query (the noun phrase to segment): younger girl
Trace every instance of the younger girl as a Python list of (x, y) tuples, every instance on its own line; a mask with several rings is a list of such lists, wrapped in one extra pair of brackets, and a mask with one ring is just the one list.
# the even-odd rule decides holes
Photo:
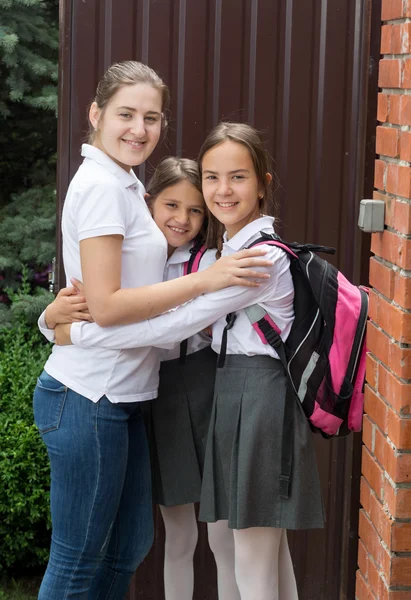
[[(39, 593), (39, 600), (119, 600), (125, 596), (132, 574), (152, 544), (151, 491), (147, 442), (140, 406), (141, 401), (157, 397), (159, 357), (150, 347), (128, 350), (110, 350), (98, 345), (92, 348), (54, 347), (34, 391), (34, 417), (48, 451), (51, 467), (51, 493), (52, 538), (49, 562)], [(82, 146), (83, 162), (70, 183), (62, 214), (63, 254), (66, 277), (82, 280), (91, 314), (95, 322), (115, 330), (120, 323), (135, 322), (164, 312), (205, 292), (238, 282), (238, 264), (218, 261), (206, 271), (162, 283), (167, 253), (166, 241), (152, 219), (143, 196), (144, 188), (131, 169), (148, 158), (158, 143), (163, 128), (168, 101), (168, 89), (153, 70), (139, 62), (127, 61), (110, 67), (98, 85), (95, 99), (89, 110), (90, 143)]]
[[(234, 533), (236, 578), (242, 600), (296, 600), (297, 592), (285, 530), (322, 527), (324, 519), (319, 480), (310, 427), (300, 405), (287, 391), (287, 378), (278, 356), (271, 346), (264, 345), (250, 323), (243, 308), (259, 303), (280, 330), (282, 339), (287, 340), (294, 316), (293, 306), (294, 294), (288, 256), (280, 249), (266, 245), (268, 257), (275, 263), (268, 270), (271, 276), (256, 290), (232, 288), (201, 296), (171, 312), (137, 325), (120, 328), (114, 337), (110, 331), (89, 323), (76, 323), (71, 326), (71, 342), (86, 347), (96, 343), (110, 347), (132, 347), (138, 344), (167, 344), (191, 335), (214, 322), (212, 348), (222, 354), (217, 371), (213, 409), (207, 443), (199, 518), (208, 522), (227, 520)], [(270, 174), (268, 157), (259, 134), (248, 125), (221, 123), (209, 134), (200, 152), (199, 162), (202, 173), (203, 192), (208, 209), (212, 213), (209, 233), (223, 233), (220, 243), (222, 255), (227, 256), (248, 246), (264, 232), (269, 233), (273, 231), (273, 218), (266, 216), (270, 209)], [(283, 417), (286, 401), (290, 402), (293, 415), (292, 470), (288, 498), (280, 490), (280, 462), (283, 434)], [(63, 326), (63, 330), (56, 333), (57, 340), (64, 342), (67, 328)], [(236, 320), (226, 324), (226, 313), (236, 313)]]
[[(194, 503), (200, 500), (206, 438), (212, 406), (216, 363), (216, 355), (210, 347), (211, 337), (199, 332), (183, 343), (162, 352), (158, 399), (148, 402), (142, 407), (148, 427), (152, 468), (154, 502), (160, 505), (166, 531), (164, 577), (166, 600), (191, 600), (194, 594), (193, 558), (198, 536)], [(168, 242), (168, 256), (163, 279), (170, 280), (182, 276), (190, 260), (192, 251), (204, 244), (207, 223), (206, 208), (201, 191), (201, 180), (197, 162), (187, 159), (168, 157), (161, 161), (147, 187), (146, 200), (155, 222)], [(234, 544), (232, 532), (223, 524), (210, 524), (209, 538), (217, 563), (219, 597), (225, 600), (238, 600), (239, 594), (234, 574)], [(64, 288), (46, 311), (48, 320), (59, 322), (75, 319), (84, 319), (87, 306), (72, 288)], [(203, 252), (198, 270), (203, 270), (216, 261), (216, 248)], [(51, 342), (54, 338), (54, 331), (45, 328), (44, 315), (39, 319), (40, 329)]]

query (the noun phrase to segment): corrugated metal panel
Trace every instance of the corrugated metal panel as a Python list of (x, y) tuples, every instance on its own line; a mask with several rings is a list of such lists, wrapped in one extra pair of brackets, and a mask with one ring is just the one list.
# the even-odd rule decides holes
[[(59, 199), (63, 199), (69, 180), (80, 163), (79, 149), (86, 130), (85, 108), (92, 99), (97, 80), (112, 62), (127, 59), (141, 60), (157, 70), (170, 86), (172, 96), (171, 117), (168, 139), (157, 149), (147, 165), (138, 170), (143, 181), (161, 156), (172, 153), (194, 158), (208, 130), (222, 118), (249, 121), (264, 132), (280, 183), (276, 196), (280, 204), (279, 227), (285, 238), (337, 246), (335, 262), (350, 277), (359, 278), (366, 256), (361, 254), (361, 242), (356, 223), (358, 203), (363, 193), (364, 154), (366, 145), (367, 87), (370, 74), (372, 90), (376, 89), (375, 72), (368, 73), (368, 55), (372, 4), (379, 23), (379, 0), (280, 0), (64, 0), (60, 3), (62, 28), (59, 139)], [(328, 522), (326, 531), (291, 533), (290, 538), (302, 600), (353, 598), (357, 524), (359, 439), (352, 438), (333, 442), (316, 440)], [(134, 581), (130, 598), (162, 598), (162, 549), (159, 541)], [(196, 598), (215, 598), (215, 580), (203, 530), (197, 554)], [(158, 540), (162, 540), (162, 527), (157, 515)], [(368, 172), (368, 193), (372, 189)], [(378, 47), (374, 44), (373, 50), (378, 57)], [(367, 152), (373, 153), (372, 143)]]

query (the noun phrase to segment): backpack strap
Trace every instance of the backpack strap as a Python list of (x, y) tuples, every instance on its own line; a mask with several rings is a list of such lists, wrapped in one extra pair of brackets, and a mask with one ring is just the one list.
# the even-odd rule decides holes
[[(200, 263), (201, 260), (207, 250), (206, 245), (197, 243), (196, 242), (190, 250), (190, 259), (184, 263), (183, 270), (183, 275), (185, 275), (198, 272)], [(188, 340), (186, 339), (180, 343), (180, 350), (179, 363), (184, 365), (186, 358), (188, 346)]]
[(283, 438), (281, 456), (280, 489), (280, 494), (283, 499), (288, 499), (290, 494), (290, 489), (292, 469), (294, 434), (294, 422), (292, 406), (294, 400), (293, 388), (288, 376), (288, 362), (284, 344), (280, 336), (281, 331), (268, 314), (262, 307), (257, 304), (246, 308), (244, 311), (263, 343), (268, 344), (275, 350), (281, 361), (284, 367), (287, 380), (287, 388), (283, 419), (283, 428), (282, 432)]
[(227, 333), (233, 326), (237, 317), (236, 313), (229, 313), (226, 317), (226, 325), (223, 331), (223, 333), (220, 351), (217, 364), (217, 368), (221, 368), (224, 367), (226, 355), (227, 343)]

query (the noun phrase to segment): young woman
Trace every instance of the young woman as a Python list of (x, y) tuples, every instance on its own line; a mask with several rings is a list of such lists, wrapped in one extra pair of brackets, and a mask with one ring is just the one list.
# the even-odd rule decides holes
[[(114, 351), (98, 345), (92, 348), (55, 347), (40, 376), (34, 394), (35, 420), (48, 450), (51, 466), (51, 495), (52, 539), (49, 563), (39, 593), (39, 600), (76, 599), (122, 599), (126, 593), (130, 578), (152, 544), (151, 492), (148, 447), (139, 403), (157, 396), (159, 356), (151, 347)], [(165, 238), (154, 222), (144, 200), (144, 189), (130, 168), (142, 163), (155, 148), (165, 123), (168, 90), (156, 73), (141, 63), (126, 62), (113, 65), (100, 81), (88, 115), (91, 124), (90, 143), (82, 147), (83, 162), (70, 184), (62, 215), (63, 255), (67, 279), (74, 277), (82, 280), (91, 315), (95, 322), (114, 330), (119, 324), (137, 321), (163, 312), (201, 294), (233, 284), (255, 287), (254, 281), (245, 281), (242, 276), (255, 277), (255, 270), (240, 267), (268, 263), (263, 259), (241, 254), (225, 264), (220, 260), (208, 270), (161, 284), (168, 250)]]
[[(156, 400), (143, 403), (142, 408), (149, 432), (154, 501), (160, 505), (166, 531), (165, 548), (164, 583), (166, 600), (192, 600), (194, 586), (193, 559), (198, 537), (198, 531), (194, 503), (200, 501), (206, 437), (212, 408), (216, 362), (216, 355), (210, 347), (211, 337), (202, 332), (162, 352), (161, 359), (159, 392)], [(216, 261), (216, 248), (205, 250), (206, 208), (201, 191), (201, 179), (197, 162), (188, 159), (169, 157), (160, 162), (147, 187), (146, 200), (155, 222), (167, 240), (168, 248), (164, 279), (168, 280), (183, 276), (195, 249), (205, 248), (198, 266), (201, 271)], [(209, 523), (209, 538), (217, 563), (219, 597), (225, 600), (239, 600), (239, 594), (234, 573), (234, 542), (232, 532), (225, 523)], [(48, 319), (58, 322), (84, 318), (87, 305), (73, 288), (65, 288), (47, 309)], [(40, 329), (49, 341), (54, 341), (54, 331), (44, 327), (44, 315), (39, 318)], [(79, 290), (83, 288), (80, 282), (75, 282)]]
[[(324, 519), (318, 473), (310, 428), (299, 403), (291, 395), (294, 428), (293, 443), (293, 465), (289, 498), (283, 498), (280, 492), (280, 461), (283, 432), (283, 416), (287, 393), (287, 379), (276, 352), (268, 345), (264, 345), (242, 309), (255, 304), (261, 305), (280, 329), (282, 339), (286, 340), (292, 324), (294, 293), (288, 258), (282, 250), (267, 245), (267, 256), (275, 263), (268, 270), (271, 276), (256, 290), (231, 288), (199, 297), (176, 310), (140, 324), (119, 328), (114, 332), (89, 323), (76, 323), (71, 326), (71, 342), (80, 347), (89, 347), (96, 343), (109, 347), (133, 347), (137, 344), (167, 344), (191, 335), (214, 322), (212, 348), (218, 353), (226, 348), (226, 357), (217, 370), (213, 410), (208, 435), (199, 518), (208, 522), (227, 521), (234, 534), (236, 577), (242, 600), (296, 600), (297, 592), (285, 530), (323, 527)], [(203, 193), (211, 215), (209, 232), (221, 232), (221, 252), (224, 257), (247, 247), (264, 232), (272, 232), (273, 218), (264, 215), (270, 211), (270, 174), (268, 157), (259, 134), (248, 125), (221, 123), (208, 136), (201, 150), (199, 161), (202, 172)], [(70, 326), (61, 326), (56, 333), (57, 342), (66, 343)], [(237, 314), (233, 326), (228, 330), (225, 317), (228, 312)]]

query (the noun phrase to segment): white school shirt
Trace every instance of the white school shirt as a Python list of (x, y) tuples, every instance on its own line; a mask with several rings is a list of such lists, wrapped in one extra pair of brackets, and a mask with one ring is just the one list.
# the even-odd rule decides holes
[[(184, 264), (190, 259), (191, 255), (190, 251), (194, 244), (191, 242), (176, 249), (167, 261), (164, 273), (164, 280), (166, 281), (178, 278), (184, 275)], [(211, 343), (211, 338), (203, 332), (199, 332), (190, 337), (187, 344), (187, 355), (194, 353), (210, 345)], [(209, 249), (202, 255), (199, 265), (199, 271), (206, 269), (216, 261), (216, 249)], [(161, 351), (161, 361), (169, 361), (180, 357), (180, 343), (176, 342), (170, 349)]]
[[(63, 257), (67, 283), (71, 276), (83, 281), (81, 269), (79, 242), (88, 238), (106, 235), (119, 234), (123, 236), (121, 275), (121, 288), (134, 288), (162, 282), (167, 255), (167, 246), (165, 238), (153, 220), (144, 199), (144, 187), (132, 171), (127, 172), (100, 150), (86, 143), (82, 148), (83, 162), (70, 183), (62, 214)], [(151, 347), (109, 349), (97, 344), (92, 347), (55, 346), (45, 366), (46, 372), (76, 392), (96, 402), (104, 395), (112, 402), (134, 402), (152, 399), (157, 397), (159, 361), (159, 352)], [(110, 327), (114, 333), (117, 327)]]
[[(137, 343), (142, 345), (151, 344), (162, 348), (171, 343), (178, 342), (214, 323), (213, 328), (212, 348), (216, 353), (220, 352), (222, 335), (226, 322), (225, 318), (228, 313), (237, 312), (237, 318), (233, 328), (228, 331), (227, 344), (227, 354), (266, 355), (279, 358), (272, 346), (263, 343), (249, 321), (243, 309), (256, 303), (264, 308), (281, 331), (281, 337), (285, 341), (289, 334), (294, 317), (293, 301), (294, 291), (289, 265), (289, 259), (285, 252), (276, 247), (266, 245), (267, 253), (264, 257), (274, 262), (273, 266), (262, 269), (270, 274), (270, 278), (262, 281), (259, 288), (232, 287), (198, 297), (177, 308), (155, 318), (141, 323), (121, 326), (114, 331), (109, 328), (101, 328), (93, 323), (74, 323), (71, 328), (71, 340), (75, 346), (88, 347), (94, 344), (110, 347), (133, 347)], [(221, 256), (226, 256), (247, 247), (260, 236), (260, 231), (270, 233), (273, 229), (273, 218), (264, 216), (250, 223), (228, 241), (225, 237)]]

